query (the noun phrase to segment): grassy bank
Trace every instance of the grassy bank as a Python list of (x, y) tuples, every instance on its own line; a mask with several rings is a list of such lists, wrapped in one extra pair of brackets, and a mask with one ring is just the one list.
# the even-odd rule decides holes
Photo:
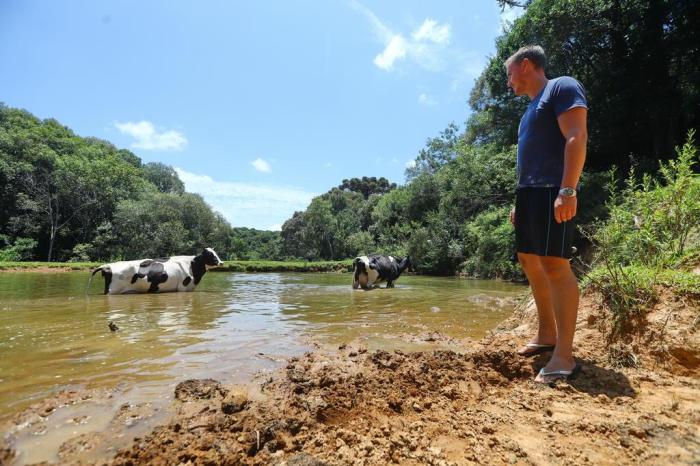
[(32, 262), (10, 261), (0, 261), (0, 271), (83, 271), (90, 270), (102, 264), (101, 263), (95, 262)]
[(225, 261), (224, 266), (214, 270), (220, 271), (239, 272), (280, 272), (284, 271), (289, 272), (344, 272), (352, 270), (352, 260), (345, 260), (343, 261), (320, 261), (316, 262), (296, 261)]
[[(214, 270), (230, 272), (339, 272), (352, 271), (352, 260), (343, 261), (323, 261), (315, 262), (293, 261), (225, 261), (224, 266)], [(102, 264), (97, 262), (16, 262), (0, 261), (0, 271), (86, 271), (92, 269)]]

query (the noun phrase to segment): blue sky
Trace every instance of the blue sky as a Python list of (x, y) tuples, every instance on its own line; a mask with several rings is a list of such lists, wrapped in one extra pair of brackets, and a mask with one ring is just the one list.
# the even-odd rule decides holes
[(158, 161), (175, 166), (189, 191), (198, 192), (234, 225), (276, 230), (296, 210), (304, 210), (311, 198), (352, 177), (383, 176), (401, 185), (405, 169), (425, 143), (453, 121), (462, 126), (469, 114), (467, 101), (472, 84), (495, 49), (494, 40), (506, 22), (515, 18), (519, 10), (500, 12), (496, 0), (404, 1), (307, 0), (287, 1), (80, 1), (0, 0), (0, 100), (9, 106), (24, 108), (41, 118), (54, 117), (80, 135), (106, 139), (139, 155), (145, 162)]

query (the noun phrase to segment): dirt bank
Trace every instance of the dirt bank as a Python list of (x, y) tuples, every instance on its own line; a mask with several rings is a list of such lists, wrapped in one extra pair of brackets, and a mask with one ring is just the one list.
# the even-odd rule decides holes
[[(396, 464), (697, 464), (700, 459), (700, 347), (698, 339), (698, 300), (666, 300), (653, 311), (642, 328), (615, 344), (603, 337), (611, 325), (595, 296), (586, 296), (579, 316), (576, 351), (584, 367), (579, 379), (545, 387), (531, 382), (537, 370), (547, 361), (545, 355), (531, 360), (519, 357), (513, 352), (533, 333), (534, 307), (525, 305), (490, 336), (475, 344), (454, 342), (454, 350), (409, 353), (376, 351), (370, 352), (355, 344), (342, 345), (337, 351), (317, 351), (289, 361), (286, 368), (253, 389), (221, 385), (214, 380), (196, 380), (180, 383), (175, 391), (176, 416), (101, 464), (271, 464), (275, 465)], [(61, 460), (68, 463), (82, 460), (92, 447), (89, 441), (76, 448), (66, 447)]]

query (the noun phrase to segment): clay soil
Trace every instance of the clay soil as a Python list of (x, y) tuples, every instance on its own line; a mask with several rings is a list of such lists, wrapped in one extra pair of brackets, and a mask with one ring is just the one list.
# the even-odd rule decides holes
[[(253, 387), (224, 386), (213, 380), (189, 380), (176, 386), (175, 417), (99, 464), (122, 465), (168, 465), (187, 464), (356, 465), (569, 464), (700, 464), (700, 371), (699, 300), (677, 300), (668, 294), (643, 322), (637, 322), (626, 336), (610, 340), (611, 323), (596, 295), (585, 296), (577, 324), (576, 353), (584, 368), (577, 379), (543, 386), (532, 381), (537, 371), (547, 362), (547, 354), (525, 359), (514, 352), (532, 335), (536, 324), (533, 304), (525, 305), (487, 337), (477, 343), (451, 342), (452, 350), (415, 352), (383, 351), (370, 352), (356, 343), (331, 350), (320, 350), (289, 360), (285, 368)], [(62, 463), (80, 463), (98, 435), (76, 448), (64, 448)], [(0, 463), (12, 459), (12, 449), (0, 450)]]

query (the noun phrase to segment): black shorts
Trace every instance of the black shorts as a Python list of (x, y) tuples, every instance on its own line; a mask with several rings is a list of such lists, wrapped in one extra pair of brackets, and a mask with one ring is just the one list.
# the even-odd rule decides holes
[(517, 189), (516, 196), (515, 219), (516, 247), (517, 252), (532, 254), (540, 256), (550, 256), (566, 258), (571, 258), (575, 226), (573, 220), (558, 224), (554, 218), (554, 203), (558, 195), (559, 187), (525, 187)]

